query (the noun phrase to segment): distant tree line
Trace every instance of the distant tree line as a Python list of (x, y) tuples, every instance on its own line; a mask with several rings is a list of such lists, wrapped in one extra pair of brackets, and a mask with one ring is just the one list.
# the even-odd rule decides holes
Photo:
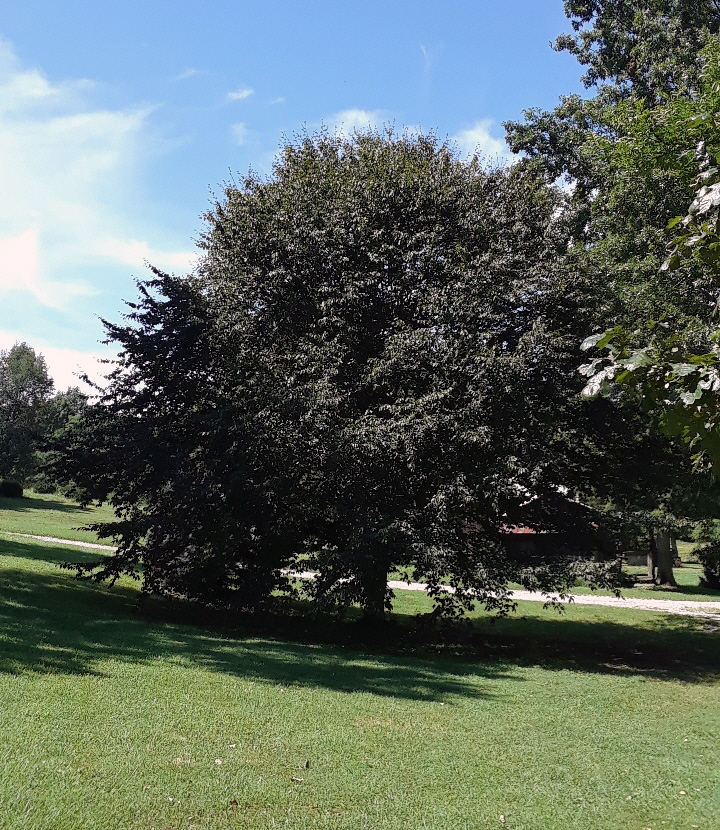
[(30, 486), (41, 492), (52, 492), (61, 484), (50, 477), (47, 462), (57, 446), (63, 446), (62, 433), (72, 419), (79, 417), (87, 405), (87, 397), (77, 388), (70, 388), (63, 392), (55, 392), (44, 357), (23, 341), (6, 350), (0, 351), (0, 479), (12, 481), (21, 486)]

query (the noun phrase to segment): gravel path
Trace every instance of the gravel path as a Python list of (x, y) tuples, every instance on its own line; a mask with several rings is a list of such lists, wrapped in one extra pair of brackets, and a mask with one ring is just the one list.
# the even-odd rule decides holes
[(114, 552), (116, 548), (112, 546), (73, 540), (69, 540), (46, 536), (37, 535), (33, 534), (19, 533), (3, 531), (4, 535), (34, 539), (53, 543), (57, 543), (84, 548), (102, 550), (108, 552)]
[[(703, 602), (679, 600), (613, 597), (594, 594), (571, 595), (568, 601), (578, 605), (590, 605), (639, 610), (713, 619), (720, 623), (720, 602)], [(16, 537), (30, 538), (48, 542), (110, 552), (116, 549), (112, 546), (31, 534), (5, 532), (5, 535)], [(523, 590), (514, 590), (511, 597), (516, 600), (525, 601), (546, 602), (550, 598), (537, 593)], [(388, 586), (393, 590), (424, 591), (426, 586), (421, 583), (409, 583), (401, 581), (389, 581)], [(305, 571), (292, 574), (299, 578), (315, 578), (315, 572)]]
[[(568, 601), (578, 605), (590, 605), (649, 611), (662, 612), (697, 617), (703, 617), (720, 621), (720, 602), (705, 602), (674, 600), (617, 597), (594, 594), (571, 595)], [(511, 591), (513, 600), (545, 602), (551, 598), (538, 593), (522, 590)], [(425, 586), (420, 583), (408, 583), (397, 581), (389, 581), (388, 586), (394, 590), (424, 590)]]

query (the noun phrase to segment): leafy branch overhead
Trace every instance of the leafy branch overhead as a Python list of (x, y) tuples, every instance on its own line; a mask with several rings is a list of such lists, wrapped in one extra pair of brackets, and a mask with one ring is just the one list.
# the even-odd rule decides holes
[[(661, 411), (663, 426), (669, 434), (679, 437), (694, 449), (698, 463), (703, 459), (720, 470), (720, 328), (717, 323), (717, 301), (708, 305), (708, 312), (691, 330), (678, 330), (667, 321), (648, 321), (643, 328), (629, 331), (621, 325), (587, 338), (581, 346), (584, 351), (594, 348), (606, 353), (579, 368), (588, 379), (582, 394), (589, 398), (611, 393), (619, 385), (640, 391), (645, 407)], [(707, 149), (705, 141), (700, 141), (694, 155), (699, 167), (695, 194), (685, 216), (672, 218), (666, 227), (675, 233), (668, 246), (668, 255), (660, 267), (661, 272), (670, 273), (699, 268), (720, 292), (720, 170), (714, 157)], [(688, 127), (710, 129), (718, 135), (718, 113), (703, 113), (688, 120)], [(703, 351), (688, 347), (698, 343), (706, 344)], [(717, 85), (713, 83), (712, 92), (717, 95)]]

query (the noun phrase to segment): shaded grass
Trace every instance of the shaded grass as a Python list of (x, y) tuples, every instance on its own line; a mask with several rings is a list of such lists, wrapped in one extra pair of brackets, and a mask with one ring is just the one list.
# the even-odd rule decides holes
[(0, 498), (0, 531), (31, 534), (80, 541), (109, 544), (108, 540), (100, 540), (95, 532), (81, 529), (87, 523), (113, 521), (114, 513), (108, 505), (97, 507), (92, 506), (83, 508), (65, 497), (54, 494), (39, 494), (29, 491), (23, 498), (17, 499)]
[(75, 580), (53, 565), (70, 551), (28, 542), (1, 541), (0, 552), (0, 828), (179, 830), (227, 828), (480, 828), (505, 826), (521, 830), (661, 827), (713, 827), (718, 813), (718, 637), (700, 621), (611, 609), (570, 607), (564, 618), (533, 603), (522, 604), (518, 618), (494, 621), (480, 613), (467, 631), (429, 634), (412, 626), (427, 599), (420, 593), (400, 592), (390, 637), (326, 619), (306, 621), (250, 618), (213, 628), (181, 623), (188, 608), (153, 602), (139, 610), (137, 586), (127, 581), (111, 590)]
[[(99, 538), (96, 533), (82, 529), (83, 525), (95, 522), (109, 522), (115, 518), (110, 505), (81, 507), (64, 496), (40, 494), (30, 491), (21, 499), (0, 498), (0, 532), (24, 533), (77, 541), (110, 544), (110, 540)], [(720, 591), (698, 587), (703, 568), (696, 564), (686, 564), (683, 568), (675, 569), (675, 574), (680, 590), (670, 591), (651, 586), (639, 589), (627, 588), (622, 591), (624, 597), (635, 598), (670, 599), (696, 601), (720, 601)], [(599, 595), (612, 595), (606, 591), (594, 591), (584, 586), (577, 586), (572, 592), (578, 594), (595, 593)], [(685, 559), (695, 547), (695, 543), (679, 543)], [(639, 567), (625, 567), (627, 574), (644, 574), (646, 569)], [(397, 572), (389, 576), (393, 579), (403, 579), (405, 574)], [(84, 561), (81, 556), (69, 557), (74, 561)]]

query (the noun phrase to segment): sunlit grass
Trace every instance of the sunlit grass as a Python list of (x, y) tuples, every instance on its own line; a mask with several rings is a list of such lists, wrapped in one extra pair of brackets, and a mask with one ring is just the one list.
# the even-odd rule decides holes
[(94, 532), (79, 529), (91, 522), (113, 521), (114, 515), (109, 506), (81, 508), (73, 501), (57, 494), (38, 494), (28, 490), (24, 497), (19, 499), (0, 498), (0, 532), (22, 533), (66, 539), (108, 544), (108, 540), (100, 540)]
[(714, 826), (718, 815), (719, 638), (701, 621), (607, 609), (571, 607), (563, 618), (533, 603), (522, 604), (518, 618), (495, 621), (481, 613), (468, 636), (413, 638), (410, 623), (428, 605), (422, 593), (400, 592), (387, 645), (343, 646), (357, 635), (357, 626), (318, 621), (306, 629), (298, 622), (286, 626), (293, 635), (261, 633), (262, 624), (244, 620), (244, 628), (203, 628), (180, 623), (176, 611), (138, 611), (138, 587), (129, 580), (111, 590), (75, 580), (55, 562), (78, 556), (78, 550), (16, 540), (0, 541), (0, 827), (15, 830), (285, 828), (510, 828), (529, 830)]

